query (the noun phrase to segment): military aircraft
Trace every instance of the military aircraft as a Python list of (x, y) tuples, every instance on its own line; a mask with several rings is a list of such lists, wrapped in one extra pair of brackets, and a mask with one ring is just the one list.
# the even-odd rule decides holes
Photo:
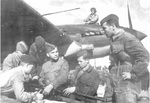
[[(70, 65), (71, 70), (72, 68), (73, 70), (77, 63), (75, 53), (83, 49), (87, 49), (91, 53), (93, 58), (101, 57), (105, 56), (109, 54), (109, 47), (110, 43), (109, 41), (104, 34), (100, 32), (101, 28), (99, 24), (95, 25), (87, 25), (83, 24), (77, 25), (68, 25), (56, 26), (49, 21), (28, 5), (22, 0), (1, 0), (1, 60), (3, 60), (7, 55), (15, 50), (15, 46), (18, 41), (23, 40), (27, 43), (28, 47), (29, 46), (34, 42), (34, 38), (39, 35), (40, 35), (45, 38), (46, 41), (50, 43), (54, 44), (59, 47), (58, 48), (61, 55), (65, 56), (65, 57), (68, 61)], [(141, 40), (142, 39), (147, 36), (146, 35), (138, 31), (131, 28), (124, 28), (128, 31), (131, 32)], [(8, 101), (5, 103), (13, 103), (9, 101)]]
[[(104, 34), (100, 32), (101, 28), (102, 27), (98, 24), (94, 25), (87, 25), (83, 24), (77, 25), (68, 25), (56, 26), (53, 24), (43, 16), (41, 15), (35, 10), (27, 4), (22, 0), (2, 0), (1, 3), (1, 41), (2, 61), (7, 54), (14, 51), (16, 43), (21, 40), (24, 40), (27, 44), (29, 46), (34, 42), (34, 38), (39, 35), (40, 35), (45, 38), (46, 41), (53, 44), (57, 46), (61, 55), (65, 56), (68, 61), (69, 61), (70, 65), (74, 67), (76, 64), (76, 58), (74, 54), (79, 51), (83, 49), (85, 49), (89, 51), (93, 58), (103, 57), (109, 54), (109, 47), (110, 43), (108, 39)], [(140, 40), (147, 36), (146, 35), (138, 31), (131, 28), (123, 28), (126, 30), (132, 33), (140, 39)]]

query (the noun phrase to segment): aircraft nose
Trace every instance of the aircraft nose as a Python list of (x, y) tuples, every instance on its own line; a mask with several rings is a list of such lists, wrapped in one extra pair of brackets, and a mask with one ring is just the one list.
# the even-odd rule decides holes
[(94, 48), (93, 44), (86, 44), (82, 45), (79, 43), (75, 41), (73, 41), (68, 48), (64, 56), (66, 57), (74, 54), (82, 50), (90, 50), (94, 49)]

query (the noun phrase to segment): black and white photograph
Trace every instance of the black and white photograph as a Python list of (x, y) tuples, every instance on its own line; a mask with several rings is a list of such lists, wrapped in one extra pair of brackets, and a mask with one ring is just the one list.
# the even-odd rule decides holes
[(1, 43), (0, 50), (0, 103), (150, 103), (150, 0), (0, 0), (1, 6), (0, 5), (1, 17), (0, 24), (1, 22), (0, 39)]

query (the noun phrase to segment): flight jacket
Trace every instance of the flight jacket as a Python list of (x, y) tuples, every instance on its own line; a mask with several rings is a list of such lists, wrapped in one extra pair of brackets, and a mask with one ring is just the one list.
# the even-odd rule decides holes
[(137, 80), (138, 79), (141, 77), (142, 77), (148, 74), (149, 73), (147, 67), (148, 67), (149, 59), (149, 53), (145, 48), (141, 42), (133, 35), (127, 32), (126, 32), (122, 29), (120, 29), (116, 34), (116, 35), (111, 38), (111, 47), (110, 45), (111, 50), (111, 54), (110, 54), (116, 61), (117, 65), (120, 61), (120, 65), (126, 64), (130, 64), (132, 65), (132, 69), (130, 73), (131, 73), (131, 79)]

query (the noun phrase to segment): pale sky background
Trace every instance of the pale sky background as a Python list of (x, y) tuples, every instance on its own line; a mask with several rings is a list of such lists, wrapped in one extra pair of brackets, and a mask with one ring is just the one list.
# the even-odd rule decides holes
[[(45, 16), (45, 18), (46, 18), (55, 25), (74, 24), (83, 24), (83, 19), (85, 19), (90, 13), (90, 9), (91, 7), (95, 7), (97, 9), (97, 13), (99, 16), (99, 21), (106, 16), (113, 13), (119, 16), (120, 25), (125, 27), (129, 27), (128, 21), (127, 8), (127, 1), (129, 5), (133, 28), (142, 32), (148, 35), (150, 35), (150, 0), (25, 0), (24, 1), (36, 10), (42, 15), (47, 13), (51, 13), (65, 10), (77, 8), (79, 7), (80, 9), (62, 13)], [(106, 57), (102, 59), (101, 58), (100, 62), (96, 63), (98, 65), (102, 65), (100, 64), (107, 65), (108, 65), (108, 57)], [(149, 50), (150, 46), (147, 44), (150, 44), (150, 39), (146, 39), (145, 45)]]
[(84, 19), (90, 14), (90, 9), (91, 7), (95, 7), (97, 9), (97, 13), (99, 16), (99, 21), (103, 18), (109, 14), (113, 13), (118, 15), (120, 19), (120, 25), (127, 27), (128, 27), (127, 7), (127, 1), (130, 7), (130, 11), (132, 20), (133, 28), (143, 32), (150, 35), (150, 0), (24, 0), (27, 3), (36, 10), (42, 15), (43, 14), (61, 11), (75, 8), (79, 7), (80, 9), (72, 11), (56, 14), (45, 16), (47, 19), (51, 21), (54, 25), (73, 24), (82, 24)]

